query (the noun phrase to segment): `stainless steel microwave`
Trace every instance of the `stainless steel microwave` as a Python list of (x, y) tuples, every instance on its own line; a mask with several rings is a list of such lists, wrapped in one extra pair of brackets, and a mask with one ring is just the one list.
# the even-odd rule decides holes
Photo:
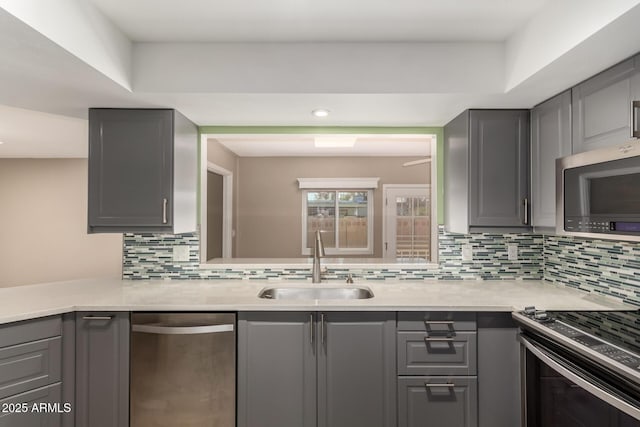
[(634, 140), (618, 146), (581, 153), (561, 158), (556, 160), (556, 234), (566, 234), (584, 237), (636, 241), (640, 241), (640, 141)]

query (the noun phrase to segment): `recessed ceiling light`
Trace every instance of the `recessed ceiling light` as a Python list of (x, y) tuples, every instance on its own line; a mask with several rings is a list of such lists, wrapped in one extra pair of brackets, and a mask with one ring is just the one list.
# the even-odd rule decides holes
[(329, 114), (329, 110), (325, 109), (316, 109), (312, 111), (312, 115), (313, 115), (316, 117), (327, 117)]
[(0, 141), (0, 145), (4, 143), (4, 141)]

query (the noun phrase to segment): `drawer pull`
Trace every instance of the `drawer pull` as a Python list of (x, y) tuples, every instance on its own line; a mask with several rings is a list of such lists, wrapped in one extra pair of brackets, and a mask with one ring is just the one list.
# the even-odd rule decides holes
[(455, 387), (455, 384), (451, 383), (425, 383), (425, 387), (428, 388), (449, 388), (451, 389)]
[(444, 342), (451, 342), (455, 340), (455, 337), (425, 337), (424, 340), (426, 342), (439, 342), (437, 341)]
[[(434, 321), (424, 320), (425, 328), (426, 332), (430, 334), (439, 334), (449, 336), (455, 336), (456, 334), (454, 327), (454, 321)], [(434, 325), (446, 325), (448, 329), (444, 330), (433, 330), (431, 327)]]
[(115, 317), (113, 316), (83, 316), (83, 320), (90, 320), (105, 321), (109, 321), (113, 319)]

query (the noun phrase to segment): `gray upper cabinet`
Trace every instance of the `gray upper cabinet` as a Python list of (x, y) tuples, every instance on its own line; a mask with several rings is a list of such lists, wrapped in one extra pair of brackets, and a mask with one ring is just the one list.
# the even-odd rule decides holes
[(238, 427), (328, 427), (367, 426), (394, 427), (396, 422), (395, 341), (395, 313), (290, 313), (240, 312), (238, 316)]
[(168, 109), (89, 109), (89, 185), (88, 232), (188, 232), (196, 230), (197, 178), (197, 127), (177, 111)]
[(392, 427), (396, 425), (395, 320), (395, 313), (348, 313), (333, 312), (320, 314), (320, 339), (318, 357), (318, 427), (351, 427), (356, 426), (379, 427)]
[(76, 426), (107, 427), (120, 427), (129, 425), (129, 349), (130, 321), (128, 312), (110, 313), (98, 313), (77, 312), (76, 317), (76, 405), (74, 409), (76, 420)]
[(556, 202), (555, 193), (555, 159), (571, 154), (571, 91), (568, 90), (535, 107), (531, 111), (531, 170), (532, 192), (532, 218), (533, 226), (537, 228), (555, 228), (555, 208)]
[(530, 231), (529, 186), (529, 137), (530, 131), (528, 110), (467, 110), (447, 124), (444, 129), (444, 150), (445, 172), (444, 192), (445, 214), (445, 226), (448, 232), (463, 233), (489, 231)]
[(595, 149), (623, 143), (631, 138), (632, 101), (640, 99), (640, 56), (628, 59), (572, 88), (572, 100), (573, 154)]

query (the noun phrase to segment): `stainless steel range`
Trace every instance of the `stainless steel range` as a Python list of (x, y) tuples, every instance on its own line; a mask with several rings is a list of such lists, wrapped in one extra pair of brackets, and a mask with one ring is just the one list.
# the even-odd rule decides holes
[(523, 424), (529, 427), (565, 427), (569, 426), (600, 427), (640, 427), (640, 311), (590, 312), (546, 312), (530, 307), (512, 315), (521, 327), (523, 381)]

